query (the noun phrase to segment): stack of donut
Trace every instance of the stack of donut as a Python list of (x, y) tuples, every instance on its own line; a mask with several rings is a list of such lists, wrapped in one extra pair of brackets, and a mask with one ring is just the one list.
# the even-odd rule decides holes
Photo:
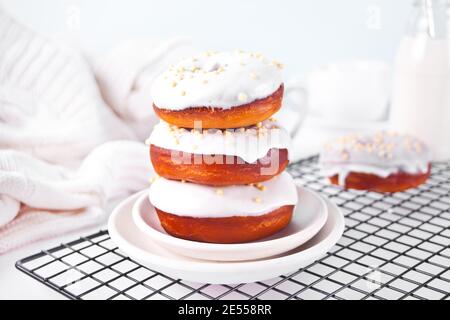
[(272, 235), (289, 224), (297, 201), (297, 191), (292, 178), (284, 172), (289, 160), (290, 136), (271, 116), (281, 108), (283, 94), (283, 84), (281, 76), (282, 65), (259, 54), (240, 51), (223, 53), (207, 51), (171, 66), (156, 79), (152, 88), (153, 108), (161, 120), (155, 127), (147, 142), (150, 146), (150, 157), (157, 176), (150, 187), (149, 198), (155, 209), (162, 226), (170, 235), (189, 240), (216, 243), (240, 243), (252, 241)]

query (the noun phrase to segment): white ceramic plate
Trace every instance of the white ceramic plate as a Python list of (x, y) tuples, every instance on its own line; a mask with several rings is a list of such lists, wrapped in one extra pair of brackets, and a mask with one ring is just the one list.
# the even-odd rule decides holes
[(285, 228), (279, 232), (269, 237), (254, 242), (238, 244), (217, 244), (192, 241), (180, 239), (167, 234), (160, 224), (158, 217), (154, 208), (148, 200), (148, 193), (145, 193), (138, 198), (133, 207), (132, 214), (133, 219), (138, 228), (148, 236), (148, 241), (153, 241), (162, 246), (178, 254), (199, 259), (221, 261), (238, 261), (262, 259), (289, 251), (301, 245), (313, 237), (322, 228), (326, 221), (328, 216), (327, 207), (323, 199), (313, 191), (297, 186), (299, 202), (295, 209), (291, 223)]
[(283, 274), (287, 274), (305, 266), (322, 257), (340, 238), (344, 230), (344, 218), (338, 207), (326, 199), (328, 210), (328, 219), (322, 229), (309, 241), (303, 245), (286, 253), (268, 259), (240, 262), (223, 262), (199, 260), (178, 255), (160, 246), (149, 240), (147, 235), (136, 226), (131, 215), (132, 208), (135, 202), (145, 191), (130, 197), (117, 206), (110, 216), (108, 227), (111, 238), (120, 249), (134, 260), (151, 269), (177, 279), (182, 279), (193, 282), (219, 284), (227, 284), (246, 283), (270, 279)]

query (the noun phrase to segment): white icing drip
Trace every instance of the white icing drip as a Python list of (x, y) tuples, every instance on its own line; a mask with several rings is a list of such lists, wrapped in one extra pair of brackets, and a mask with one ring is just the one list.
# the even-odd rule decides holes
[(275, 122), (270, 120), (263, 121), (260, 127), (254, 126), (244, 128), (224, 130), (212, 129), (201, 131), (197, 129), (191, 130), (178, 128), (170, 125), (162, 121), (155, 126), (147, 142), (161, 148), (189, 153), (207, 155), (218, 155), (237, 156), (248, 163), (252, 163), (264, 157), (270, 149), (291, 149), (291, 140), (287, 131), (277, 126)]
[(410, 174), (415, 174), (426, 173), (431, 159), (431, 153), (425, 144), (413, 137), (408, 135), (401, 135), (394, 133), (380, 132), (373, 135), (353, 135), (339, 138), (326, 144), (321, 153), (319, 163), (323, 175), (329, 176), (339, 175), (339, 185), (344, 186), (346, 178), (350, 172), (354, 172), (372, 174), (385, 178), (392, 174), (403, 172)]
[(282, 82), (281, 68), (279, 63), (270, 60), (259, 54), (241, 52), (228, 52), (220, 53), (208, 52), (186, 59), (171, 67), (154, 80), (151, 92), (154, 104), (159, 108), (171, 110), (181, 110), (191, 107), (219, 107), (225, 109), (249, 103), (269, 96), (281, 86)]
[[(181, 216), (202, 217), (200, 218), (211, 217), (252, 216), (259, 216), (270, 212), (282, 206), (289, 205), (296, 205), (298, 198), (296, 187), (290, 175), (285, 172), (277, 176), (266, 182), (262, 183), (266, 188), (263, 192), (253, 186), (231, 186), (223, 187), (219, 189), (214, 187), (190, 183), (184, 183), (176, 181), (159, 178), (151, 185), (149, 193), (149, 200), (155, 207), (165, 212)], [(260, 203), (254, 200), (260, 198)]]

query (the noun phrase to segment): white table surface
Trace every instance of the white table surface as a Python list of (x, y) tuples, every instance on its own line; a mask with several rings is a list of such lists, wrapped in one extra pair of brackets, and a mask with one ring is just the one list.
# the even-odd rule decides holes
[(69, 242), (76, 239), (81, 236), (92, 234), (102, 229), (106, 229), (106, 226), (99, 226), (81, 231), (70, 233), (61, 237), (40, 241), (2, 255), (0, 255), (0, 299), (67, 299), (61, 294), (48, 287), (15, 268), (16, 261), (45, 249), (49, 249), (62, 243)]

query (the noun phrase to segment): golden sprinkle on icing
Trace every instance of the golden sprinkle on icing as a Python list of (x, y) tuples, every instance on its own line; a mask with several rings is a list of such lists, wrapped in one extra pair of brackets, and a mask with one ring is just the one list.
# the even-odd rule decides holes
[(275, 67), (281, 70), (282, 69), (284, 68), (284, 65), (281, 63), (275, 60), (272, 60), (270, 64), (270, 65)]
[(222, 196), (224, 195), (224, 193), (223, 189), (216, 189), (215, 192), (217, 195)]
[(253, 200), (253, 202), (257, 203), (261, 203), (262, 201), (263, 200), (259, 197), (255, 197), (251, 200)]
[(344, 150), (343, 152), (342, 150), (341, 157), (344, 161), (345, 160), (349, 160), (350, 156), (348, 152)]
[(260, 183), (258, 183), (253, 186), (255, 187), (260, 191), (265, 191), (266, 187)]
[(239, 93), (238, 96), (238, 100), (242, 102), (243, 102), (247, 101), (248, 97), (247, 94), (243, 93)]
[(256, 80), (259, 78), (257, 74), (253, 72), (251, 73), (249, 74), (251, 75), (249, 75), (251, 79)]
[(420, 143), (416, 142), (414, 144), (414, 148), (416, 152), (420, 153), (422, 151), (422, 147)]

